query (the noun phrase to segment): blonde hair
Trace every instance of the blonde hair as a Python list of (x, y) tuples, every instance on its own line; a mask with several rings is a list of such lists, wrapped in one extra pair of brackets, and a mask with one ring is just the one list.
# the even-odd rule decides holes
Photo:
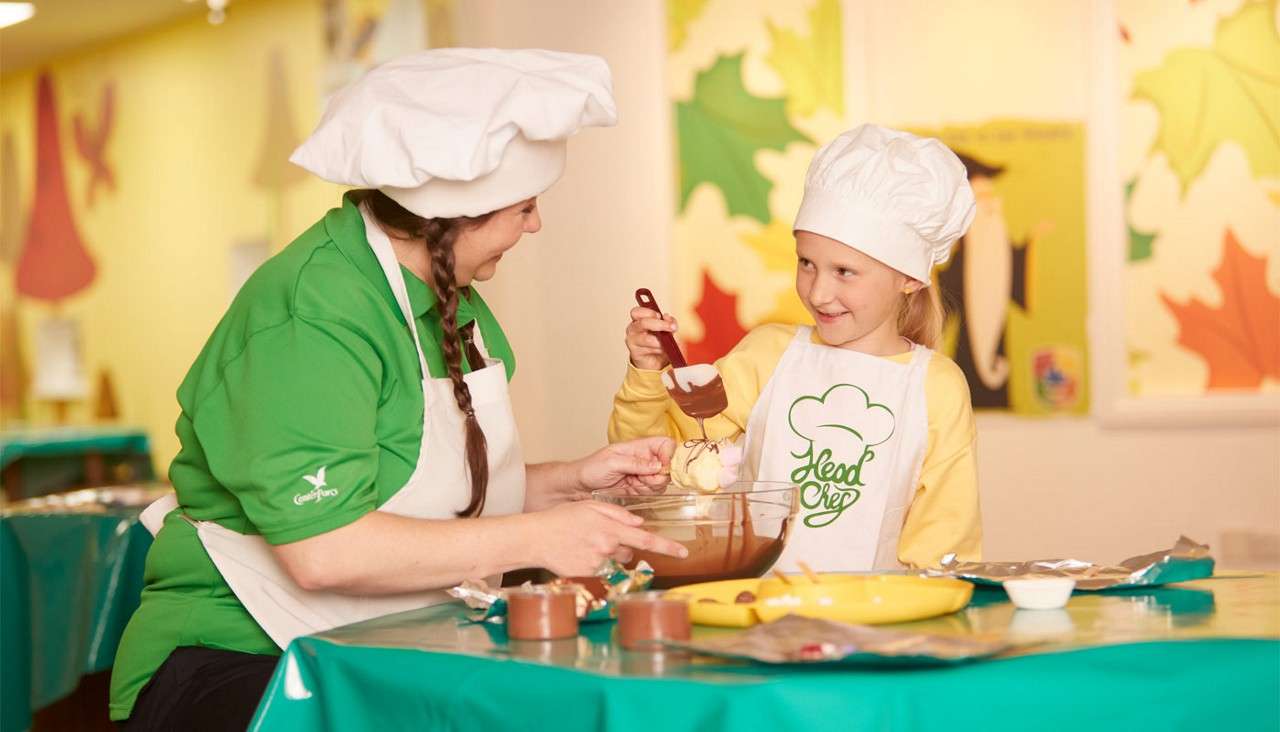
[(939, 346), (945, 319), (945, 312), (937, 284), (929, 287), (924, 287), (904, 296), (904, 300), (898, 314), (898, 334), (916, 343), (934, 350)]

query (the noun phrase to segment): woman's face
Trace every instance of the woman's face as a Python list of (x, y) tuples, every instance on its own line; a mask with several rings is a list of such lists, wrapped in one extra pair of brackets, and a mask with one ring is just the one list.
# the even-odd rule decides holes
[(487, 281), (494, 275), (497, 265), (503, 254), (515, 246), (524, 233), (537, 233), (542, 226), (535, 197), (498, 210), (482, 223), (474, 227), (463, 227), (454, 243), (455, 279), (458, 286), (465, 286), (474, 281)]

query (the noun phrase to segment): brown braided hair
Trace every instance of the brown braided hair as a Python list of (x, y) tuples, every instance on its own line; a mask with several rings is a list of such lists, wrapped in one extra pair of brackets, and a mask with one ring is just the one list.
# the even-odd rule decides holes
[(484, 507), (489, 476), (486, 439), (475, 413), (469, 388), (463, 378), (461, 367), (462, 351), (457, 319), (459, 296), (454, 270), (454, 245), (461, 230), (483, 224), (493, 213), (476, 217), (424, 218), (410, 212), (380, 191), (367, 189), (351, 192), (351, 199), (358, 205), (364, 204), (379, 223), (412, 237), (425, 240), (430, 257), (432, 286), (438, 298), (443, 336), (442, 349), (448, 376), (453, 385), (455, 401), (465, 417), (465, 440), (466, 458), (471, 484), (471, 496), (468, 505), (458, 513), (459, 517), (478, 516)]

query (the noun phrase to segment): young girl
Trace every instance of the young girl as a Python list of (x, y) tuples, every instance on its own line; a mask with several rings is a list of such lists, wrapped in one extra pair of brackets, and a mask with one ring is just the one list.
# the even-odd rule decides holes
[[(939, 141), (867, 124), (843, 134), (817, 152), (807, 172), (805, 194), (794, 227), (797, 256), (796, 290), (817, 327), (770, 324), (755, 328), (717, 365), (728, 395), (728, 409), (704, 423), (709, 439), (746, 437), (741, 479), (786, 482), (800, 486), (800, 510), (778, 567), (792, 571), (800, 560), (820, 570), (861, 570), (932, 566), (950, 552), (965, 560), (980, 559), (981, 532), (975, 464), (975, 428), (966, 378), (953, 362), (936, 352), (944, 313), (930, 276), (933, 267), (948, 260), (953, 243), (969, 228), (975, 202), (961, 160)], [(609, 426), (610, 441), (664, 434), (683, 439), (702, 436), (696, 422), (680, 412), (668, 397), (660, 376), (667, 363), (653, 331), (677, 331), (676, 319), (636, 307), (625, 333), (631, 364), (615, 400)]]

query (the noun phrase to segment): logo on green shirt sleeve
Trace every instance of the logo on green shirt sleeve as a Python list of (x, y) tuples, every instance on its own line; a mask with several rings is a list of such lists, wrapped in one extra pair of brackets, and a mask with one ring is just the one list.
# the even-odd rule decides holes
[(788, 418), (791, 430), (805, 442), (806, 448), (790, 454), (800, 461), (790, 476), (792, 482), (800, 486), (800, 502), (805, 511), (804, 524), (812, 528), (826, 527), (838, 520), (862, 495), (864, 467), (876, 458), (873, 448), (889, 440), (895, 429), (895, 416), (887, 406), (872, 402), (866, 391), (852, 384), (837, 384), (819, 396), (804, 395), (796, 399), (790, 407)]
[(311, 502), (319, 502), (325, 498), (337, 496), (337, 489), (327, 489), (326, 474), (327, 466), (322, 466), (315, 475), (303, 475), (303, 479), (312, 485), (312, 489), (304, 493), (295, 494), (293, 498), (294, 504), (299, 506)]

